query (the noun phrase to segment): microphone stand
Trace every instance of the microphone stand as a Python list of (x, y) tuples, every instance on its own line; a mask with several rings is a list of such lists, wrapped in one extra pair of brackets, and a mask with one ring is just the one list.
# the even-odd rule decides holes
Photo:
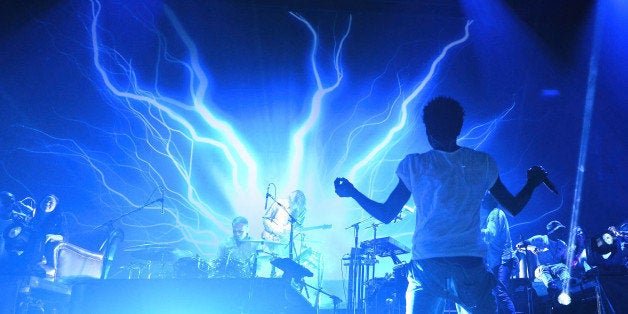
[[(344, 228), (347, 230), (353, 227), (354, 231), (354, 246), (351, 250), (349, 258), (349, 277), (348, 290), (347, 313), (359, 313), (362, 308), (362, 289), (364, 276), (361, 261), (362, 256), (358, 241), (360, 224), (373, 218), (369, 217)], [(357, 304), (357, 310), (356, 307), (356, 302)]]
[(159, 202), (163, 202), (163, 198), (150, 201), (145, 204), (119, 216), (115, 218), (111, 219), (100, 225), (92, 229), (90, 232), (93, 232), (108, 225), (109, 235), (107, 240), (101, 246), (102, 251), (103, 255), (103, 264), (102, 268), (103, 270), (100, 279), (107, 279), (109, 271), (113, 262), (115, 252), (117, 249), (118, 243), (122, 241), (122, 237), (120, 235), (113, 226), (113, 224), (123, 218), (141, 210), (152, 204)]
[[(305, 282), (301, 283), (305, 285), (303, 286), (309, 287), (313, 289), (319, 293), (323, 294), (327, 296), (331, 299), (332, 299), (334, 306), (334, 313), (336, 313), (337, 307), (342, 301), (340, 298), (325, 291), (324, 291), (322, 287), (315, 287)], [(316, 311), (318, 312), (319, 306), (318, 301), (315, 306)]]
[(354, 228), (354, 247), (357, 248), (358, 246), (358, 236), (359, 226), (360, 224), (372, 219), (372, 217), (367, 217), (369, 218), (364, 219), (353, 224), (345, 228), (345, 230), (347, 230), (351, 228)]
[(91, 230), (94, 231), (106, 226), (111, 225), (115, 222), (116, 222), (127, 216), (128, 216), (145, 208), (150, 205), (163, 201), (163, 199), (156, 199), (145, 204), (132, 210), (117, 217), (107, 221), (96, 227)]
[[(369, 278), (374, 279), (375, 277), (375, 268), (377, 261), (376, 257), (377, 253), (374, 249), (369, 255), (367, 261), (366, 259), (367, 264), (372, 266), (372, 274), (369, 274), (369, 268), (367, 265), (366, 271), (366, 278)], [(365, 228), (366, 229), (372, 228), (373, 230), (373, 241), (377, 240), (377, 228), (383, 223), (373, 223), (372, 225)]]
[(293, 261), (294, 240), (294, 224), (296, 221), (296, 219), (288, 209), (282, 204), (276, 200), (276, 198), (269, 194), (268, 196), (285, 211), (289, 218), (290, 227), (289, 240), (288, 247), (289, 245), (289, 259)]
[(289, 242), (289, 259), (292, 260), (293, 260), (294, 240), (294, 224), (296, 220), (292, 214), (288, 212), (287, 208), (286, 211), (288, 213), (290, 225)]
[(366, 229), (373, 228), (373, 240), (376, 240), (377, 238), (377, 228), (383, 223), (373, 223), (373, 224), (365, 228)]

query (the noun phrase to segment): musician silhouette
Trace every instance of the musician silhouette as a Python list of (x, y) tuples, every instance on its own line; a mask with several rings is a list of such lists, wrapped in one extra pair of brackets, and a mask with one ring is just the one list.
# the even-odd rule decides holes
[(423, 153), (409, 154), (399, 163), (396, 173), (400, 181), (384, 203), (374, 201), (359, 191), (346, 178), (337, 178), (334, 182), (336, 193), (341, 197), (351, 197), (372, 216), (385, 223), (391, 222), (401, 211), (410, 198), (414, 197), (417, 219), (413, 238), (412, 257), (408, 288), (406, 294), (406, 313), (442, 313), (445, 299), (449, 299), (460, 304), (471, 313), (492, 313), (496, 311), (496, 305), (491, 291), (494, 284), (494, 276), (486, 271), (483, 260), (487, 248), (480, 242), (480, 203), (488, 190), (508, 212), (514, 215), (520, 212), (529, 200), (535, 188), (548, 178), (543, 167), (537, 166), (528, 169), (526, 185), (514, 197), (502, 183), (496, 163), (490, 155), (456, 144), (463, 122), (464, 110), (456, 100), (442, 96), (432, 99), (422, 111), (428, 141), (433, 149)]

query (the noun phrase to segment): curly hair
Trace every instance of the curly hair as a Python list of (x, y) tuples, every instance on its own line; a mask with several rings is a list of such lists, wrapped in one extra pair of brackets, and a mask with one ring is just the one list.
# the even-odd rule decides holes
[(443, 96), (439, 96), (428, 102), (428, 104), (423, 109), (423, 121), (429, 133), (438, 137), (455, 138), (460, 134), (462, 127), (464, 114), (464, 110), (458, 101), (450, 97)]
[(292, 192), (291, 192), (289, 196), (289, 200), (290, 204), (291, 207), (304, 208), (306, 207), (306, 198), (304, 193), (300, 190), (296, 190)]
[(232, 221), (232, 227), (236, 227), (235, 226), (242, 223), (243, 224), (247, 225), (249, 224), (248, 220), (244, 217), (240, 216), (236, 216)]

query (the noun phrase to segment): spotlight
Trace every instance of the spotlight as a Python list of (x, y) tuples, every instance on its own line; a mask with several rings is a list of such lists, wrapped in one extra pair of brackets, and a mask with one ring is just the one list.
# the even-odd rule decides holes
[(571, 302), (571, 297), (565, 292), (561, 292), (558, 297), (558, 303), (565, 306), (570, 304)]
[(618, 245), (619, 243), (615, 237), (609, 232), (605, 232), (595, 236), (591, 238), (590, 245), (590, 250), (589, 264), (593, 266), (610, 265), (618, 265), (622, 263), (619, 252), (620, 250)]

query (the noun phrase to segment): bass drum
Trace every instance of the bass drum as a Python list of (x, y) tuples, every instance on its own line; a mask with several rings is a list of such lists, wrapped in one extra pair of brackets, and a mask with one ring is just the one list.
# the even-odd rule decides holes
[(10, 251), (24, 251), (28, 245), (32, 234), (32, 229), (23, 224), (19, 222), (14, 222), (5, 228), (3, 233), (3, 237), (5, 241), (5, 250)]
[(184, 257), (177, 260), (174, 265), (175, 278), (180, 279), (204, 278), (208, 278), (212, 272), (212, 267), (209, 263), (202, 259), (198, 257)]
[(401, 263), (393, 267), (393, 276), (388, 278), (375, 278), (368, 281), (366, 287), (366, 314), (376, 314), (380, 313), (399, 314), (405, 313), (405, 294), (408, 284), (407, 277), (411, 264), (407, 263)]
[(212, 278), (252, 278), (253, 276), (252, 266), (250, 262), (232, 258), (231, 259), (225, 257), (216, 259), (212, 262), (213, 268)]

